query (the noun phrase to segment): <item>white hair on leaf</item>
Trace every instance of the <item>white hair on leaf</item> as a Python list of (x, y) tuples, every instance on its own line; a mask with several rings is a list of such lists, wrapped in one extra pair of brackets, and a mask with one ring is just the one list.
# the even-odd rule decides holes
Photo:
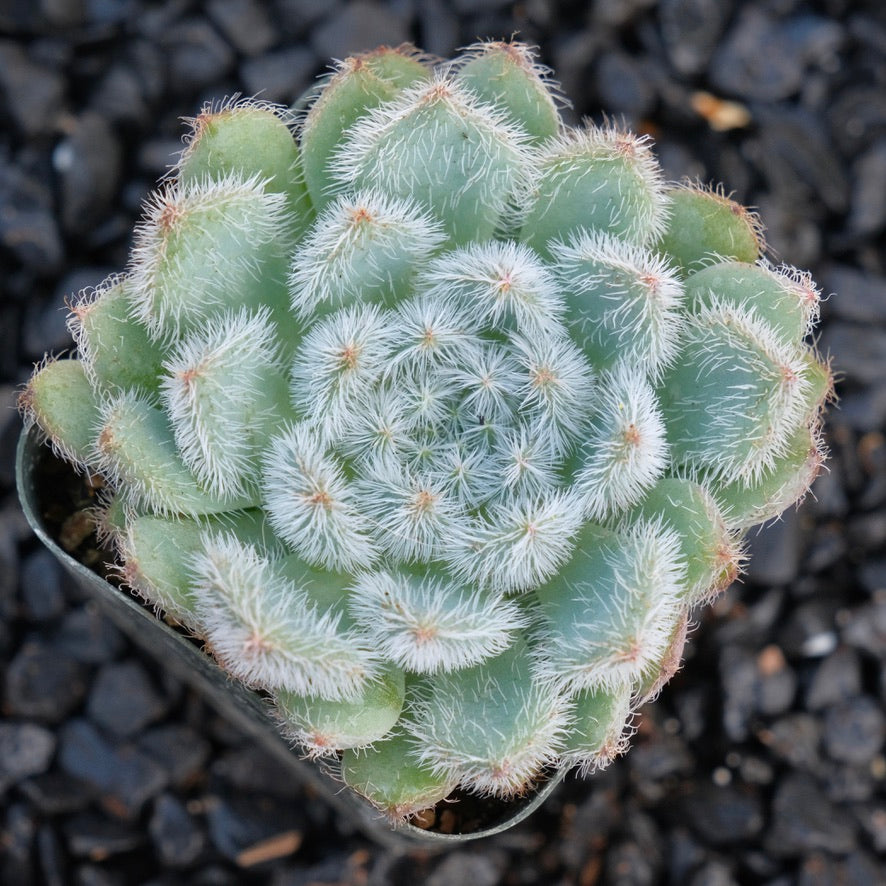
[(198, 613), (210, 650), (233, 675), (248, 685), (269, 690), (281, 689), (331, 700), (356, 700), (378, 669), (378, 659), (356, 635), (342, 629), (338, 617), (317, 611), (304, 592), (275, 570), (272, 563), (251, 547), (226, 534), (211, 536), (204, 536), (204, 549), (194, 559), (192, 568)]
[(639, 521), (617, 534), (589, 526), (600, 537), (579, 538), (575, 556), (553, 581), (538, 590), (543, 617), (539, 625), (540, 638), (536, 645), (537, 675), (557, 691), (570, 692), (601, 688), (610, 692), (628, 683), (632, 688), (657, 670), (671, 643), (674, 629), (684, 612), (685, 570), (678, 534), (657, 521)]
[(464, 788), (481, 795), (511, 798), (523, 794), (546, 767), (556, 764), (570, 719), (570, 702), (533, 678), (526, 644), (521, 638), (501, 654), (472, 667), (437, 675), (425, 682), (404, 724), (413, 738), (414, 753), (418, 760), (436, 773), (459, 781)]
[(571, 340), (565, 337), (533, 339), (523, 336), (513, 336), (511, 340), (514, 351), (523, 371), (523, 381), (519, 393), (522, 399), (521, 412), (533, 435), (541, 443), (548, 446), (558, 455), (565, 454), (582, 431), (592, 406), (591, 394), (594, 388), (594, 376), (588, 361)]
[(310, 320), (318, 308), (335, 309), (356, 302), (368, 301), (390, 303), (397, 299), (408, 286), (414, 273), (442, 244), (444, 237), (440, 225), (410, 199), (395, 199), (374, 188), (353, 194), (342, 195), (324, 208), (294, 255), (289, 280), (293, 312), (302, 320)]
[(491, 329), (515, 328), (528, 335), (539, 334), (559, 334), (563, 308), (563, 301), (552, 273), (531, 248), (513, 241), (488, 241), (473, 244), (448, 252), (432, 260), (417, 280), (416, 286), (431, 297), (455, 300), (477, 314)]
[(575, 537), (581, 526), (583, 516), (577, 495), (569, 491), (553, 491), (535, 498), (518, 499), (491, 505), (487, 514), (463, 525), (455, 536), (449, 540), (444, 555), (449, 566), (455, 575), (497, 592), (526, 591), (538, 586), (553, 575), (572, 553)]
[(445, 539), (451, 536), (463, 517), (462, 509), (440, 481), (427, 472), (413, 473), (400, 466), (377, 462), (355, 485), (358, 506), (370, 524), (377, 545), (391, 556), (403, 562), (423, 562), (438, 556)]
[(581, 230), (553, 248), (556, 259), (555, 273), (568, 295), (568, 320), (574, 339), (581, 345), (586, 341), (608, 367), (618, 360), (642, 367), (655, 377), (676, 358), (685, 321), (684, 314), (685, 291), (680, 276), (665, 258), (637, 244), (620, 239), (605, 231)]
[(293, 402), (308, 418), (322, 425), (329, 434), (338, 436), (355, 412), (363, 409), (366, 400), (390, 360), (396, 329), (387, 313), (372, 305), (344, 308), (317, 321), (311, 328), (300, 345), (291, 373), (291, 391)]
[(264, 179), (230, 174), (216, 180), (196, 181), (184, 184), (172, 183), (149, 199), (145, 218), (135, 229), (128, 281), (131, 287), (132, 315), (146, 326), (154, 340), (170, 341), (179, 336), (185, 327), (206, 319), (221, 309), (232, 307), (229, 295), (241, 285), (248, 287), (260, 279), (263, 259), (269, 255), (269, 245), (286, 243), (289, 225), (285, 194), (267, 191)]
[(325, 448), (314, 431), (303, 423), (291, 427), (272, 440), (265, 457), (262, 479), (263, 498), (270, 522), (276, 533), (309, 563), (331, 569), (348, 571), (370, 565), (378, 554), (371, 537), (369, 520), (358, 509), (354, 490), (349, 486), (339, 463)]
[(259, 449), (265, 438), (264, 427), (280, 407), (274, 396), (275, 382), (285, 396), (274, 325), (267, 310), (252, 312), (242, 309), (236, 313), (225, 313), (207, 322), (203, 329), (191, 333), (178, 343), (163, 365), (166, 375), (161, 381), (161, 398), (170, 420), (180, 454), (200, 483), (220, 495), (243, 495), (253, 484)]
[(390, 371), (406, 371), (420, 377), (431, 369), (458, 364), (473, 357), (481, 346), (478, 334), (480, 327), (476, 317), (465, 307), (450, 299), (437, 299), (422, 293), (398, 306), (391, 323), (397, 330), (397, 347)]
[(349, 607), (350, 614), (361, 627), (371, 646), (382, 656), (409, 671), (432, 674), (470, 666), (504, 651), (513, 641), (515, 632), (526, 626), (526, 617), (515, 603), (456, 582), (442, 574), (436, 575), (430, 570), (423, 574), (388, 572), (364, 573), (357, 578)]
[(601, 377), (598, 387), (597, 411), (591, 421), (588, 434), (581, 448), (583, 466), (576, 475), (575, 486), (583, 501), (586, 517), (596, 521), (615, 516), (640, 500), (645, 492), (662, 476), (669, 463), (669, 453), (664, 422), (656, 395), (642, 371), (625, 363)]

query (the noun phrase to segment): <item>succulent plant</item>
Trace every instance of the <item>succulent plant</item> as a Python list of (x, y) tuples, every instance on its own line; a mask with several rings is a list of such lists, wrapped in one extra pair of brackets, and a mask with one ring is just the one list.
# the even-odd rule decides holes
[(125, 584), (196, 636), (230, 674), (273, 698), (280, 721), (308, 755), (335, 761), (346, 782), (395, 819), (430, 807), (458, 788), (501, 798), (519, 797), (556, 766), (592, 772), (625, 749), (637, 707), (656, 693), (678, 667), (690, 611), (725, 588), (739, 571), (743, 533), (803, 497), (824, 458), (818, 427), (832, 378), (809, 342), (820, 296), (808, 275), (768, 263), (759, 220), (717, 189), (666, 182), (648, 139), (611, 125), (570, 128), (561, 121), (557, 89), (526, 46), (485, 42), (450, 62), (435, 63), (408, 47), (386, 48), (344, 60), (318, 90), (305, 116), (254, 100), (225, 102), (196, 116), (178, 166), (149, 201), (135, 235), (129, 268), (74, 303), (69, 320), (79, 359), (47, 361), (21, 395), (25, 415), (76, 467), (103, 476), (113, 494), (102, 522), (115, 540)]

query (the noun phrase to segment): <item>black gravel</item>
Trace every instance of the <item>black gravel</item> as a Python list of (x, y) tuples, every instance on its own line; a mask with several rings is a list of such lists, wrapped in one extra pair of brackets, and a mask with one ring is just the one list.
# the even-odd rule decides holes
[[(600, 0), (596, 2), (477, 0), (206, 0), (0, 1), (0, 710), (0, 883), (43, 886), (389, 884), (626, 884), (870, 886), (886, 881), (886, 201), (886, 11), (881, 0)], [(292, 103), (325, 68), (327, 58), (407, 39), (443, 56), (480, 37), (516, 34), (538, 45), (573, 101), (572, 118), (609, 116), (654, 136), (668, 176), (725, 182), (738, 199), (761, 208), (774, 255), (811, 270), (827, 295), (820, 346), (832, 356), (842, 403), (829, 414), (830, 467), (802, 508), (754, 537), (748, 575), (698, 616), (684, 668), (643, 716), (630, 755), (587, 782), (569, 779), (536, 815), (506, 834), (439, 855), (382, 849), (302, 787), (213, 710), (128, 643), (41, 549), (19, 512), (13, 488), (16, 390), (45, 351), (67, 348), (62, 297), (124, 266), (140, 202), (180, 149), (180, 121), (207, 101), (241, 93)], [(731, 104), (700, 112), (704, 92)]]

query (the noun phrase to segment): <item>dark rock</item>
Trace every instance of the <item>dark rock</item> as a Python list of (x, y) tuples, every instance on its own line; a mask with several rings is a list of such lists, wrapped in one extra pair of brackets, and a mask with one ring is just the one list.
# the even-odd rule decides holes
[(265, 52), (273, 46), (277, 39), (277, 34), (264, 6), (253, 0), (211, 0), (207, 4), (207, 13), (209, 17), (226, 39), (242, 54), (248, 56), (256, 56)]
[(427, 886), (447, 886), (454, 883), (472, 884), (472, 886), (495, 886), (500, 883), (507, 860), (505, 855), (501, 851), (489, 850), (484, 851), (458, 850), (447, 854), (426, 881)]
[(872, 513), (863, 513), (850, 519), (847, 523), (847, 537), (850, 547), (854, 548), (853, 554), (858, 557), (870, 552), (878, 551), (886, 542), (886, 511), (876, 511)]
[(726, 730), (734, 740), (741, 740), (747, 733), (750, 727), (750, 718), (754, 715), (774, 716), (788, 710), (795, 695), (797, 683), (796, 675), (777, 646), (769, 646), (756, 655), (736, 647), (726, 647), (722, 652), (720, 670), (725, 695), (723, 716)]
[(223, 754), (213, 761), (211, 768), (212, 775), (224, 781), (226, 786), (240, 790), (253, 791), (276, 796), (282, 799), (291, 799), (294, 793), (301, 789), (294, 783), (291, 774), (271, 756), (258, 746), (246, 745)]
[(886, 882), (886, 864), (874, 858), (869, 854), (861, 850), (855, 850), (837, 864), (838, 873), (836, 881), (845, 886), (869, 886), (869, 884)]
[(85, 809), (96, 795), (94, 791), (89, 785), (61, 771), (51, 770), (20, 783), (17, 788), (34, 806), (42, 815), (53, 816), (67, 814)]
[(94, 604), (89, 602), (68, 611), (53, 639), (55, 645), (75, 659), (86, 664), (102, 664), (117, 657), (125, 647), (125, 642), (119, 631), (113, 624)]
[(422, 36), (422, 48), (429, 53), (441, 57), (450, 57), (459, 44), (460, 38), (459, 19), (453, 10), (448, 0), (422, 0), (418, 5), (419, 26)]
[(780, 21), (755, 6), (745, 6), (742, 10), (736, 23), (728, 33), (711, 63), (710, 76), (715, 87), (724, 93), (764, 102), (775, 102), (798, 92), (803, 84), (808, 65), (826, 65), (828, 57), (833, 58), (843, 38), (842, 28), (825, 19), (810, 15), (797, 16)]
[[(839, 421), (860, 432), (867, 432), (876, 431), (886, 425), (886, 383), (875, 383), (858, 390), (849, 392), (840, 400)], [(838, 418), (835, 412), (834, 419)]]
[(859, 766), (869, 763), (880, 751), (886, 738), (886, 718), (879, 706), (870, 696), (857, 696), (829, 708), (825, 717), (824, 742), (825, 748), (832, 759)]
[(669, 835), (667, 844), (669, 853), (667, 869), (669, 877), (667, 882), (676, 883), (684, 883), (688, 881), (692, 871), (698, 868), (705, 856), (705, 850), (692, 833), (681, 825), (673, 830)]
[(117, 736), (126, 737), (134, 735), (163, 716), (168, 708), (165, 699), (158, 693), (141, 664), (132, 658), (119, 663), (111, 663), (102, 667), (93, 683), (87, 703), (87, 712), (90, 718), (105, 730)]
[(118, 188), (122, 161), (118, 139), (105, 118), (94, 112), (86, 112), (73, 121), (71, 133), (58, 144), (53, 152), (53, 165), (58, 177), (61, 196), (61, 216), (63, 227), (67, 232), (80, 235), (88, 234), (90, 228), (107, 213), (110, 203)]
[(57, 223), (52, 211), (51, 195), (45, 185), (12, 166), (0, 161), (0, 205), (4, 206), (0, 217), (0, 244), (11, 252), (25, 267), (42, 276), (57, 272), (64, 257), (64, 249)]
[(389, 6), (369, 0), (355, 0), (335, 11), (311, 32), (311, 46), (320, 59), (342, 59), (352, 54), (374, 49), (380, 45), (396, 46), (409, 40), (409, 31), (403, 17), (398, 15)]
[(5, 711), (8, 715), (34, 719), (46, 723), (60, 723), (81, 702), (87, 690), (87, 674), (82, 665), (64, 652), (40, 642), (34, 642), (24, 645), (8, 666), (5, 675)]
[[(333, 13), (341, 4), (341, 0), (330, 0), (322, 5), (313, 0), (272, 0), (273, 10), (273, 18), (276, 26), (286, 35), (291, 38), (297, 38), (289, 42), (302, 42), (306, 30), (323, 18)], [(320, 60), (325, 64), (327, 60)]]
[(595, 79), (597, 90), (602, 106), (612, 112), (626, 115), (629, 123), (637, 121), (650, 110), (655, 98), (655, 94), (647, 74), (639, 64), (626, 53), (610, 51), (601, 55), (597, 62)]
[(857, 804), (853, 809), (854, 814), (869, 838), (874, 851), (880, 854), (886, 853), (886, 808), (878, 803)]
[[(807, 571), (814, 574), (822, 572), (833, 566), (845, 557), (848, 547), (842, 525), (836, 523), (831, 523), (816, 528), (806, 551), (804, 559), (804, 566)], [(817, 495), (815, 489), (812, 494)]]
[(798, 656), (813, 658), (833, 651), (838, 644), (839, 639), (835, 626), (838, 604), (833, 601), (826, 601), (818, 594), (813, 594), (812, 598), (791, 610), (778, 634), (779, 641), (788, 656)]
[(28, 884), (34, 882), (32, 859), (36, 830), (36, 823), (32, 812), (24, 803), (12, 803), (7, 806), (0, 832), (3, 836), (3, 851), (0, 855), (0, 874), (3, 878), (2, 882), (12, 884)]
[(886, 321), (886, 305), (882, 296), (886, 289), (886, 278), (862, 270), (851, 266), (833, 263), (824, 267), (817, 275), (823, 298), (822, 313), (826, 318), (834, 317), (860, 323), (881, 323)]
[(793, 768), (814, 773), (820, 769), (821, 761), (819, 750), (822, 730), (819, 720), (810, 714), (798, 712), (778, 719), (768, 728), (759, 734), (760, 739), (767, 745), (775, 757), (786, 762)]
[(38, 63), (30, 57), (24, 46), (9, 40), (1, 40), (0, 45), (0, 95), (11, 119), (24, 137), (31, 138), (52, 132), (57, 126), (64, 107), (65, 81), (58, 72)]
[(110, 871), (107, 867), (89, 864), (76, 866), (75, 873), (75, 880), (76, 886), (126, 886), (124, 879), (124, 875), (116, 872)]
[(144, 803), (164, 789), (168, 781), (166, 773), (160, 765), (134, 747), (128, 745), (116, 746), (106, 741), (87, 720), (75, 719), (64, 725), (61, 732), (59, 754), (60, 767), (67, 773), (95, 787), (105, 808), (120, 818), (131, 819), (137, 816)]
[(729, 16), (731, 4), (712, 0), (663, 0), (658, 5), (658, 12), (662, 33), (669, 58), (676, 70), (685, 75), (695, 75), (704, 70), (713, 54)]
[(265, 796), (240, 794), (229, 797), (211, 796), (206, 800), (206, 814), (210, 837), (215, 848), (226, 858), (241, 866), (249, 866), (253, 848), (272, 838), (279, 840), (280, 846), (293, 853), (300, 845), (304, 829), (304, 820), (297, 806)]
[(217, 84), (234, 68), (235, 54), (232, 49), (209, 23), (197, 17), (183, 20), (164, 33), (161, 39), (161, 45), (168, 61), (168, 73), (170, 81), (176, 83), (177, 89), (184, 93), (197, 91)]
[(882, 88), (871, 83), (850, 82), (840, 90), (824, 110), (824, 120), (828, 123), (830, 132), (835, 142), (846, 156), (854, 156), (886, 133), (886, 100)]
[(711, 784), (702, 784), (684, 799), (683, 806), (689, 823), (706, 842), (716, 845), (726, 845), (747, 840), (759, 833), (764, 825), (763, 807), (759, 797), (750, 791), (741, 791), (731, 786), (718, 786)]
[(827, 761), (822, 770), (817, 774), (819, 782), (822, 786), (828, 799), (835, 803), (843, 805), (861, 803), (870, 801), (875, 795), (877, 791), (877, 783), (872, 777), (872, 765), (868, 764), (863, 766), (835, 763)]
[(799, 856), (817, 850), (835, 853), (845, 853), (852, 850), (856, 843), (855, 829), (850, 821), (824, 796), (810, 777), (796, 774), (786, 776), (778, 786), (772, 805), (772, 823), (766, 839), (767, 848), (773, 855), (782, 857)]
[(23, 613), (29, 620), (37, 622), (50, 621), (60, 616), (65, 609), (66, 603), (62, 583), (62, 570), (57, 560), (45, 549), (39, 549), (25, 559), (22, 566), (21, 578)]
[(881, 661), (886, 655), (886, 597), (878, 597), (875, 601), (854, 611), (843, 628), (843, 638), (849, 645), (868, 652)]
[(847, 223), (848, 230), (854, 235), (867, 235), (881, 230), (886, 224), (886, 203), (881, 199), (881, 195), (886, 192), (886, 138), (873, 146), (859, 158), (855, 165), (850, 214)]
[(733, 876), (732, 872), (728, 866), (721, 862), (713, 861), (707, 863), (696, 872), (689, 881), (689, 886), (738, 886), (738, 882)]
[(56, 739), (51, 731), (31, 723), (22, 723), (0, 722), (0, 794), (7, 790), (10, 785), (18, 783), (25, 778), (45, 772), (55, 751)]
[(648, 857), (636, 843), (630, 842), (621, 842), (612, 846), (606, 854), (606, 883), (615, 886), (650, 886), (657, 882), (657, 871), (653, 860)]
[[(638, 743), (631, 751), (629, 763), (632, 778), (640, 790), (645, 792), (652, 788), (656, 782), (663, 782), (691, 774), (693, 770), (693, 759), (685, 743), (679, 736), (663, 733), (656, 736), (651, 740)], [(657, 795), (661, 796), (666, 790), (666, 786), (659, 786)]]
[(806, 707), (812, 711), (818, 711), (852, 698), (861, 692), (861, 669), (858, 654), (848, 647), (841, 647), (822, 661), (816, 670), (806, 694)]
[(857, 572), (860, 583), (869, 594), (876, 595), (882, 592), (886, 592), (886, 558), (874, 558), (859, 565)]
[(211, 751), (211, 746), (199, 733), (185, 725), (177, 723), (167, 723), (148, 730), (137, 739), (139, 749), (164, 768), (171, 784), (181, 786), (193, 781), (206, 762)]
[(834, 370), (853, 380), (865, 385), (872, 385), (882, 381), (886, 376), (886, 337), (877, 327), (856, 325), (843, 322), (833, 322), (823, 329), (820, 344), (821, 352), (832, 356)]
[(801, 553), (801, 534), (796, 509), (790, 507), (779, 519), (759, 530), (752, 530), (747, 537), (749, 561), (745, 570), (746, 578), (753, 583), (763, 585), (789, 584), (797, 575)]
[(140, 846), (144, 841), (142, 833), (133, 825), (103, 817), (93, 812), (77, 813), (67, 820), (63, 827), (67, 849), (73, 856), (101, 859), (130, 851)]
[(66, 860), (59, 839), (51, 825), (43, 823), (38, 829), (36, 842), (37, 850), (37, 857), (41, 874), (40, 886), (66, 886)]
[(317, 70), (317, 63), (314, 54), (304, 47), (288, 47), (253, 58), (245, 59), (240, 68), (240, 73), (248, 93), (259, 97), (264, 100), (286, 104), (292, 104), (308, 89)]
[(774, 19), (756, 7), (748, 7), (742, 11), (736, 23), (721, 44), (711, 63), (710, 78), (715, 88), (723, 93), (761, 101), (776, 101), (797, 92), (802, 84), (804, 71), (803, 60), (797, 45), (786, 44), (783, 33)]
[(837, 882), (836, 864), (822, 853), (816, 852), (802, 859), (797, 880), (797, 886), (829, 886)]
[(163, 865), (178, 868), (190, 865), (199, 857), (203, 850), (206, 842), (204, 833), (182, 803), (171, 794), (162, 794), (155, 801), (152, 814), (148, 824), (148, 829), (159, 859)]
[[(758, 162), (773, 191), (786, 201), (791, 213), (796, 217), (814, 221), (824, 206), (834, 212), (843, 212), (849, 207), (849, 182), (844, 168), (815, 115), (803, 109), (771, 108), (762, 106), (754, 110), (760, 124), (759, 153)], [(791, 253), (791, 262), (802, 265), (800, 258)], [(765, 213), (766, 219), (769, 226), (769, 214)]]

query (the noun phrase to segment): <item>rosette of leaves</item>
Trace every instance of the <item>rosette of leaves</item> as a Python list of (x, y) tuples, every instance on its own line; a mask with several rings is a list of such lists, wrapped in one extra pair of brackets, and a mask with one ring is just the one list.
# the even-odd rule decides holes
[(803, 497), (824, 458), (818, 427), (832, 378), (809, 341), (820, 297), (808, 275), (767, 262), (758, 219), (715, 189), (666, 182), (648, 140), (610, 125), (570, 128), (560, 120), (557, 89), (526, 46), (486, 42), (450, 62), (434, 63), (408, 47), (384, 48), (339, 63), (300, 120), (275, 105), (243, 100), (206, 108), (194, 121), (179, 167), (148, 202), (126, 271), (83, 296), (69, 316), (78, 359), (46, 361), (21, 395), (26, 418), (78, 469), (102, 475), (113, 494), (108, 515), (125, 582), (149, 603), (186, 627), (233, 676), (272, 697), (283, 725), (309, 755), (335, 761), (347, 783), (397, 820), (434, 805), (457, 788), (506, 799), (522, 795), (552, 767), (596, 770), (625, 748), (635, 712), (677, 669), (691, 609), (721, 591), (739, 571), (742, 534)]

